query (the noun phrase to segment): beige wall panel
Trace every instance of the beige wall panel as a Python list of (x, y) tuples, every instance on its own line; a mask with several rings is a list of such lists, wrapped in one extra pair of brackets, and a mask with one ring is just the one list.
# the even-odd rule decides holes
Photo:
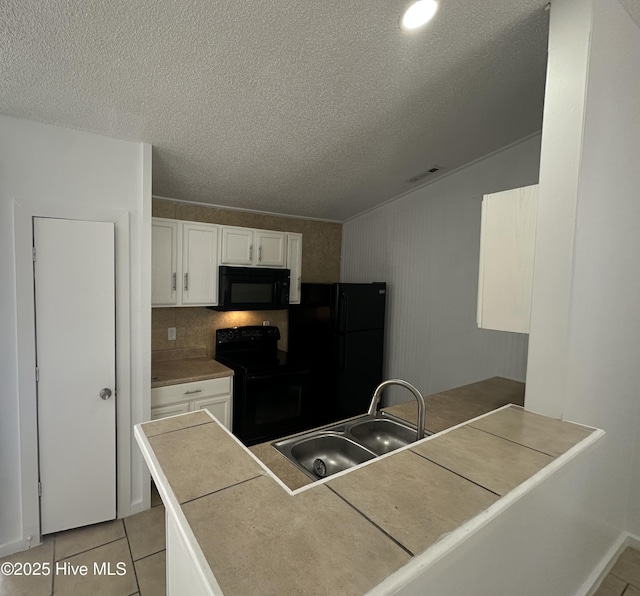
[(163, 218), (176, 219), (176, 203), (171, 201), (164, 201), (153, 199), (152, 202), (152, 209), (153, 217), (159, 217)]

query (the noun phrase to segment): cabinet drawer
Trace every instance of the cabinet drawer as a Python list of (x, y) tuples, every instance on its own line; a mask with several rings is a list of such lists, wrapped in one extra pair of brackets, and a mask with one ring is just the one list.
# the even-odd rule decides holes
[(227, 395), (231, 393), (231, 377), (220, 378), (173, 385), (155, 388), (151, 392), (151, 403), (152, 407), (167, 405), (181, 401), (187, 401), (205, 397), (209, 397), (221, 395)]

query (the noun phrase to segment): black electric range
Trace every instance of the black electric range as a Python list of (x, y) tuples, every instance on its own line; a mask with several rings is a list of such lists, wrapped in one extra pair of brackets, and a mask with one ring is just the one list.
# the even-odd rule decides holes
[(234, 370), (233, 385), (233, 432), (245, 445), (252, 445), (310, 428), (314, 419), (314, 405), (311, 400), (310, 381), (310, 368), (303, 364), (288, 362), (287, 353), (276, 348), (281, 334), (276, 326), (246, 326), (216, 330), (216, 360)]

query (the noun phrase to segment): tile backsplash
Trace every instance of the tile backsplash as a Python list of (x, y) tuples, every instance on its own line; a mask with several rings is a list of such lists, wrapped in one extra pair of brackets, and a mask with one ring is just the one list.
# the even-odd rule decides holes
[[(180, 308), (152, 308), (152, 359), (156, 361), (198, 357), (214, 358), (215, 352), (215, 331), (219, 328), (250, 325), (262, 325), (263, 321), (270, 321), (271, 325), (279, 327), (282, 338), (278, 344), (279, 348), (286, 351), (288, 334), (288, 310), (218, 312), (202, 307), (182, 307)], [(176, 340), (168, 340), (168, 330), (171, 326), (176, 328)]]

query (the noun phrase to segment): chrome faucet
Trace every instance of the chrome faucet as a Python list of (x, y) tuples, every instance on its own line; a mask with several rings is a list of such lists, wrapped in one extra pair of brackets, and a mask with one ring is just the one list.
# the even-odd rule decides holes
[(375, 390), (373, 394), (371, 403), (367, 414), (375, 417), (377, 412), (377, 407), (383, 390), (390, 385), (397, 385), (407, 388), (414, 396), (418, 403), (417, 436), (417, 440), (424, 438), (425, 428), (425, 402), (424, 398), (417, 388), (406, 381), (399, 379), (389, 379), (381, 383)]

